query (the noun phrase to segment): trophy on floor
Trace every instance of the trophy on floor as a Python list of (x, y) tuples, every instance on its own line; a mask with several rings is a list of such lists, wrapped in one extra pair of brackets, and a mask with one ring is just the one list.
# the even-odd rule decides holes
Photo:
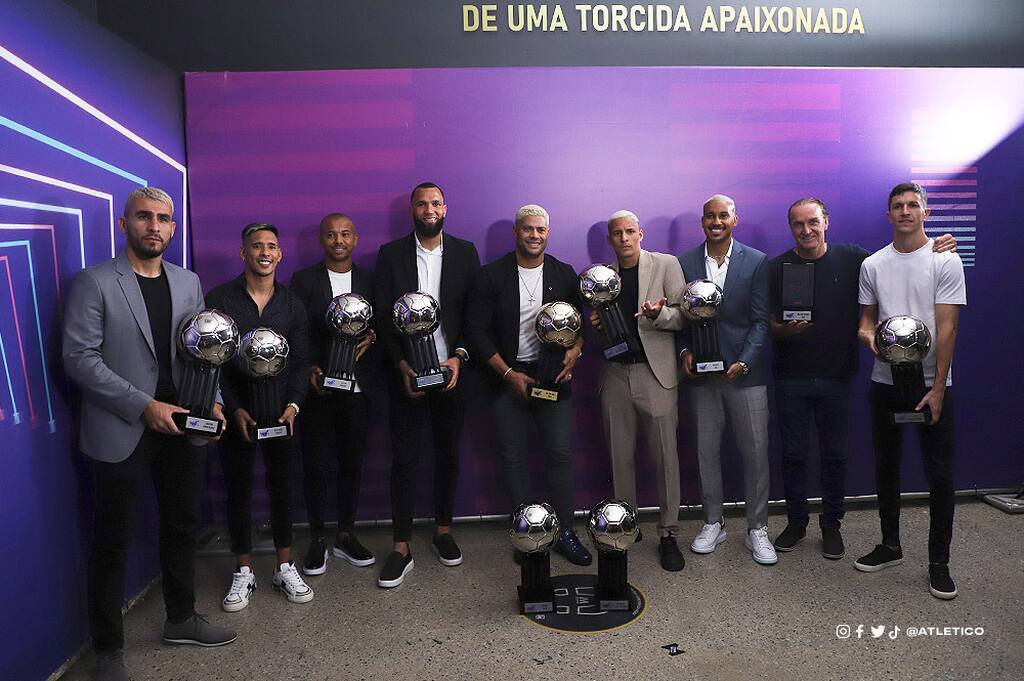
[(535, 320), (535, 331), (541, 343), (535, 379), (537, 383), (531, 386), (529, 393), (530, 398), (552, 401), (558, 401), (561, 394), (561, 386), (555, 380), (562, 369), (567, 349), (576, 343), (582, 332), (582, 318), (580, 313), (572, 304), (557, 301), (544, 305), (538, 313)]
[(432, 335), (441, 323), (439, 303), (430, 295), (423, 292), (411, 292), (403, 295), (396, 300), (393, 307), (393, 320), (396, 327), (404, 334), (406, 358), (415, 373), (414, 389), (418, 391), (443, 388), (449, 383), (451, 373), (449, 367), (441, 367), (435, 343)]
[(593, 265), (580, 274), (579, 283), (582, 299), (597, 310), (601, 325), (601, 333), (604, 339), (603, 354), (607, 360), (626, 353), (639, 350), (636, 342), (627, 331), (622, 311), (617, 303), (617, 299), (621, 291), (621, 279), (617, 271), (605, 265)]
[(550, 575), (550, 548), (558, 536), (560, 527), (556, 512), (549, 503), (527, 503), (519, 506), (512, 514), (509, 535), (514, 548), (523, 554), (521, 562), (521, 581), (518, 592), (522, 614), (544, 613), (554, 611), (554, 591)]
[(356, 387), (355, 368), (358, 343), (370, 328), (373, 311), (372, 307), (367, 300), (355, 292), (336, 296), (328, 306), (325, 316), (325, 321), (332, 335), (323, 373), (319, 380), (321, 389), (343, 393), (353, 393)]
[(881, 360), (889, 364), (896, 395), (895, 411), (891, 412), (891, 419), (894, 424), (914, 423), (919, 424), (931, 424), (931, 409), (926, 404), (920, 412), (914, 409), (927, 392), (922, 363), (931, 348), (931, 335), (927, 326), (921, 319), (902, 315), (888, 318), (876, 326), (875, 343)]
[(627, 552), (639, 535), (636, 511), (626, 501), (601, 501), (590, 512), (587, 524), (588, 533), (598, 551), (598, 578), (596, 592), (600, 609), (607, 611), (620, 611), (629, 610), (628, 560)]
[(698, 279), (689, 283), (684, 290), (681, 307), (690, 320), (692, 350), (695, 360), (695, 373), (699, 375), (725, 373), (725, 364), (720, 351), (717, 313), (723, 297), (723, 290), (712, 281), (707, 279)]
[(239, 332), (236, 324), (230, 316), (216, 309), (205, 309), (184, 320), (178, 336), (179, 345), (186, 358), (179, 393), (179, 404), (190, 411), (186, 413), (176, 413), (171, 416), (177, 427), (185, 433), (211, 437), (219, 436), (223, 429), (223, 422), (214, 416), (213, 410), (219, 383), (220, 367), (233, 358), (237, 351), (239, 342)]
[(257, 327), (243, 335), (239, 345), (239, 354), (245, 371), (249, 377), (250, 415), (257, 423), (249, 428), (250, 438), (256, 442), (288, 438), (293, 435), (289, 424), (278, 421), (285, 407), (280, 396), (279, 384), (274, 378), (286, 368), (290, 349), (287, 340), (274, 330), (266, 327)]
[(814, 262), (795, 263), (783, 262), (782, 267), (781, 300), (782, 304), (782, 321), (812, 321), (814, 300)]

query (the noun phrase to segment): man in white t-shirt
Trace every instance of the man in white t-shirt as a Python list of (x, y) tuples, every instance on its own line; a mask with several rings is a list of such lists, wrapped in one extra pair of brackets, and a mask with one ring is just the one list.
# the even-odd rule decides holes
[(854, 563), (855, 569), (871, 573), (902, 562), (899, 532), (900, 497), (899, 476), (902, 429), (890, 421), (890, 413), (898, 408), (890, 367), (879, 359), (874, 339), (878, 321), (905, 314), (923, 320), (934, 339), (923, 364), (927, 392), (916, 406), (918, 412), (926, 407), (931, 411), (931, 423), (917, 426), (930, 496), (929, 569), (931, 595), (941, 599), (955, 599), (957, 591), (948, 569), (954, 511), (953, 460), (954, 446), (954, 417), (951, 367), (960, 307), (966, 305), (966, 288), (962, 262), (955, 252), (935, 253), (923, 226), (929, 214), (926, 191), (916, 183), (901, 183), (890, 191), (887, 217), (893, 226), (893, 242), (864, 260), (861, 270), (859, 298), (862, 308), (858, 336), (876, 355), (869, 395), (875, 455), (882, 543)]

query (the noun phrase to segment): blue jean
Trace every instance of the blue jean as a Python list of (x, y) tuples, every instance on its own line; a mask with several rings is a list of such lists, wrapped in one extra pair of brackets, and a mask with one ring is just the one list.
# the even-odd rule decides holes
[(823, 509), (819, 521), (821, 528), (839, 528), (844, 514), (843, 504), (845, 489), (849, 424), (850, 382), (846, 380), (810, 378), (781, 379), (776, 382), (776, 411), (782, 439), (782, 471), (789, 523), (805, 528), (809, 521), (806, 465), (810, 442), (810, 427), (813, 419), (817, 433), (821, 458), (820, 481)]

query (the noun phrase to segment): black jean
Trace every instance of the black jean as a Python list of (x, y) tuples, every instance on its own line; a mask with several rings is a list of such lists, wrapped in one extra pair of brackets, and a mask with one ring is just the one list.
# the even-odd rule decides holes
[(232, 554), (250, 554), (252, 546), (252, 492), (254, 463), (257, 449), (262, 450), (265, 467), (265, 484), (269, 497), (272, 534), (275, 548), (289, 548), (293, 541), (291, 495), (291, 464), (294, 448), (292, 439), (267, 440), (258, 445), (243, 441), (237, 433), (229, 431), (225, 436), (221, 450), (227, 500), (227, 511)]
[[(954, 456), (954, 403), (952, 389), (947, 387), (939, 421), (932, 425), (917, 425), (925, 473), (929, 488), (930, 525), (928, 546), (930, 563), (948, 564), (954, 514), (953, 460)], [(890, 413), (898, 408), (894, 386), (871, 382), (869, 397), (876, 464), (879, 512), (883, 544), (900, 547), (899, 519), (901, 506), (900, 489), (900, 462), (903, 428), (890, 423)]]
[(415, 509), (416, 482), (419, 462), (426, 448), (421, 432), (429, 422), (435, 459), (434, 474), (434, 512), (437, 525), (449, 525), (452, 519), (459, 464), (459, 441), (463, 424), (465, 407), (461, 385), (446, 393), (436, 389), (417, 399), (408, 399), (401, 385), (393, 382), (389, 395), (389, 413), (393, 455), (391, 474), (391, 499), (393, 523), (393, 537), (395, 542), (406, 542), (410, 540)]
[(777, 380), (775, 385), (776, 411), (782, 442), (782, 466), (784, 489), (789, 523), (805, 528), (809, 521), (809, 510), (807, 498), (807, 459), (810, 443), (811, 421), (815, 424), (821, 461), (820, 468), (820, 480), (823, 508), (819, 523), (822, 528), (839, 528), (843, 517), (848, 444), (849, 420), (850, 384), (848, 380), (799, 378)]
[(356, 515), (369, 417), (369, 401), (364, 392), (346, 395), (310, 395), (302, 411), (302, 439), (304, 487), (307, 516), (311, 532), (315, 536), (323, 536), (327, 502), (326, 496), (327, 482), (334, 467), (338, 509), (338, 530), (346, 533), (353, 530)]
[(90, 630), (94, 649), (100, 654), (123, 648), (124, 640), (122, 614), (125, 567), (130, 533), (136, 516), (136, 501), (140, 479), (148, 472), (153, 482), (159, 509), (159, 548), (164, 602), (168, 621), (182, 622), (194, 614), (195, 590), (194, 560), (200, 521), (200, 502), (205, 456), (203, 449), (191, 446), (184, 437), (158, 434), (147, 429), (132, 454), (126, 460), (116, 463), (91, 461), (95, 489), (92, 551), (90, 559), (88, 594)]

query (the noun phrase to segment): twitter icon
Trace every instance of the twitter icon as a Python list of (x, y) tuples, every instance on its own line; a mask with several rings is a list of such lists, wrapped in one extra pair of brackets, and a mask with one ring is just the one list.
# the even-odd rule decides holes
[(885, 625), (881, 625), (877, 626), (871, 625), (871, 631), (872, 637), (876, 639), (880, 638), (885, 632)]

